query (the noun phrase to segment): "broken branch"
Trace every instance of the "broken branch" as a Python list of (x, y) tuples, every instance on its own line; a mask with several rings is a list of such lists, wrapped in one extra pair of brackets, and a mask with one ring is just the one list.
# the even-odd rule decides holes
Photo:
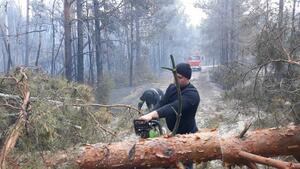
[(243, 130), (239, 136), (239, 138), (243, 138), (246, 133), (249, 129), (251, 127), (252, 123), (248, 123), (250, 124), (245, 124), (244, 130)]
[(300, 169), (300, 164), (293, 163), (289, 162), (279, 161), (281, 160), (276, 160), (257, 155), (243, 151), (239, 152), (239, 154), (242, 158), (243, 158), (250, 161), (257, 163), (266, 165), (274, 167), (281, 169)]

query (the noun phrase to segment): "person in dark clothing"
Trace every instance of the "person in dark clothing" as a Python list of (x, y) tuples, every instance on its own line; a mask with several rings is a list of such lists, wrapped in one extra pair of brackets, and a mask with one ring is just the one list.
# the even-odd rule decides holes
[(163, 95), (163, 91), (157, 88), (151, 88), (149, 89), (144, 91), (141, 97), (140, 98), (140, 102), (138, 104), (138, 108), (140, 111), (143, 105), (145, 101), (147, 106), (147, 107), (150, 112), (161, 100), (164, 94)]
[[(182, 114), (178, 129), (176, 134), (181, 134), (194, 133), (198, 131), (195, 118), (198, 106), (200, 102), (200, 97), (197, 90), (190, 82), (192, 71), (190, 65), (186, 63), (181, 63), (176, 65), (177, 77), (179, 83), (182, 96)], [(174, 128), (176, 120), (176, 115), (173, 108), (178, 112), (178, 100), (176, 86), (174, 83), (169, 85), (162, 100), (159, 103), (154, 109), (154, 111), (140, 117), (140, 119), (147, 121), (158, 118), (165, 118), (168, 127), (171, 132)], [(186, 163), (185, 166), (188, 169), (192, 169), (192, 163)]]

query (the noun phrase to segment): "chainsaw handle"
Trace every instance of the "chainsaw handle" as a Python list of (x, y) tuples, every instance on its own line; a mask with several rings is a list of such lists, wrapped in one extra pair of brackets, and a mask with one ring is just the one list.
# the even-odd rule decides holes
[(160, 126), (159, 120), (151, 120), (147, 123), (151, 124), (155, 124), (154, 125)]
[(161, 136), (163, 134), (161, 125), (160, 124), (159, 120), (151, 120), (147, 123), (149, 123), (149, 125), (158, 126), (158, 128)]

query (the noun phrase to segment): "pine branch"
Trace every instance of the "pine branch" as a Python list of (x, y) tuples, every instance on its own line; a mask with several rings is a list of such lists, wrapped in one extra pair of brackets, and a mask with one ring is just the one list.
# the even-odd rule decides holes
[(239, 156), (243, 158), (252, 162), (253, 162), (270, 166), (281, 169), (300, 169), (300, 165), (299, 163), (283, 162), (285, 161), (276, 160), (253, 154), (244, 151), (240, 151), (239, 154)]

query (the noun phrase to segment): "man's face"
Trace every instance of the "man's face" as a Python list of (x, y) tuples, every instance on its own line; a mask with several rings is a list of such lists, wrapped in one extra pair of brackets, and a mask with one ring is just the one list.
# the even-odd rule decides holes
[[(178, 82), (181, 87), (185, 86), (189, 83), (189, 79), (188, 79), (180, 74), (178, 72), (177, 75)], [(174, 82), (175, 84), (175, 80), (174, 78)]]

